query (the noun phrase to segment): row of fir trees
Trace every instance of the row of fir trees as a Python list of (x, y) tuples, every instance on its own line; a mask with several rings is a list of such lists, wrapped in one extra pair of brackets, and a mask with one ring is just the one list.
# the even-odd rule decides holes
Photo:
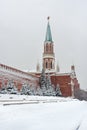
[(61, 96), (62, 95), (60, 89), (59, 85), (55, 86), (53, 86), (50, 79), (50, 75), (48, 75), (50, 74), (46, 75), (44, 69), (42, 69), (42, 72), (39, 80), (40, 86), (36, 87), (37, 86), (30, 86), (29, 84), (25, 83), (23, 84), (21, 89), (19, 92), (18, 90), (13, 81), (14, 80), (9, 80), (7, 84), (8, 85), (4, 85), (4, 83), (2, 83), (2, 86), (0, 90), (0, 93), (5, 94), (15, 94), (28, 95), (32, 95), (47, 96)]

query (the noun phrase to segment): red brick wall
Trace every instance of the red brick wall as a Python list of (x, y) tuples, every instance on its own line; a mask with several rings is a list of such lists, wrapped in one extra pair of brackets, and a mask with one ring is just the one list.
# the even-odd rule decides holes
[(60, 85), (60, 89), (62, 93), (63, 96), (67, 97), (68, 96), (72, 96), (71, 85), (70, 86), (71, 80), (71, 79), (69, 75), (62, 76), (58, 76), (52, 75), (54, 76), (51, 76), (52, 85), (53, 84), (56, 86), (58, 83)]

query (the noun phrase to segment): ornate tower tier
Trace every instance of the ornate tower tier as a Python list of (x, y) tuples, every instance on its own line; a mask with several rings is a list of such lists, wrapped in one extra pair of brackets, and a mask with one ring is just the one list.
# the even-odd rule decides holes
[(46, 36), (44, 44), (44, 48), (43, 57), (43, 67), (45, 71), (47, 70), (51, 71), (55, 71), (55, 60), (54, 47), (52, 39), (51, 31), (49, 21), (49, 17), (48, 18), (47, 17), (48, 21), (47, 27)]

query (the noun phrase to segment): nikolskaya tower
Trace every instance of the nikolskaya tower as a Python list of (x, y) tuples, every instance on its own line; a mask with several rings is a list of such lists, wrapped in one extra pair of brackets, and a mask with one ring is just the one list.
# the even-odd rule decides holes
[(49, 71), (50, 72), (55, 72), (55, 59), (54, 48), (54, 44), (52, 38), (51, 30), (49, 21), (50, 19), (50, 17), (47, 18), (48, 21), (47, 26), (46, 35), (44, 43), (44, 47), (43, 58), (43, 67), (46, 73), (47, 72)]

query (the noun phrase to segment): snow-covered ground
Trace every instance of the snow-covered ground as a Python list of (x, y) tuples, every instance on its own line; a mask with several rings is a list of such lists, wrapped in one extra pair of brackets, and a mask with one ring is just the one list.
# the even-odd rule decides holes
[(87, 102), (85, 101), (80, 101), (75, 99), (69, 98), (48, 97), (32, 96), (14, 95), (0, 95), (0, 130), (87, 130)]

